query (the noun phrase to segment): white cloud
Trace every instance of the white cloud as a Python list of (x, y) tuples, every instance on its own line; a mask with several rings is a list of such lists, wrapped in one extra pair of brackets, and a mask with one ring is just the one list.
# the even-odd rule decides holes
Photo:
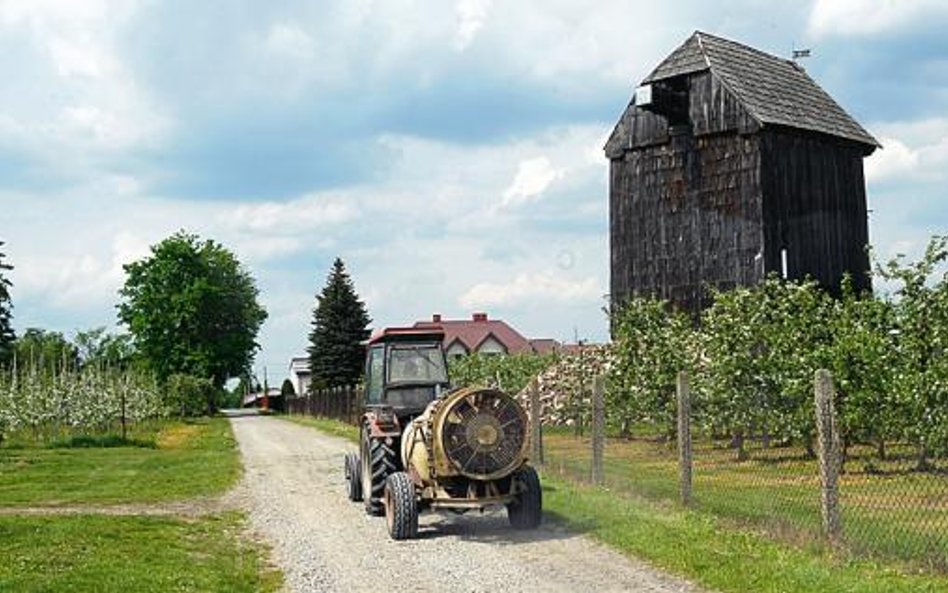
[(139, 2), (6, 0), (0, 3), (0, 43), (16, 44), (15, 60), (31, 59), (28, 64), (4, 63), (0, 54), (0, 67), (8, 71), (7, 82), (17, 92), (0, 95), (0, 119), (5, 132), (15, 139), (17, 150), (42, 160), (58, 172), (85, 176), (102, 163), (99, 157), (124, 153), (131, 148), (156, 146), (171, 128), (171, 120), (137, 81), (135, 72), (125, 64), (121, 47), (122, 35), (127, 22), (139, 8)]
[(295, 24), (277, 23), (270, 28), (266, 38), (265, 45), (268, 50), (278, 55), (304, 60), (313, 58), (315, 53), (315, 44), (312, 38)]
[(264, 231), (282, 233), (297, 233), (315, 229), (328, 225), (338, 224), (350, 221), (358, 215), (356, 209), (352, 206), (319, 194), (316, 194), (285, 202), (269, 202), (240, 205), (223, 215), (223, 219), (228, 225), (241, 232), (255, 232)]
[(544, 303), (550, 301), (564, 303), (583, 302), (594, 304), (604, 293), (594, 277), (577, 280), (572, 280), (546, 272), (540, 273), (523, 273), (516, 276), (512, 281), (505, 283), (481, 283), (473, 286), (460, 296), (458, 301), (461, 306), (470, 309), (498, 306), (522, 305), (526, 303)]
[(114, 57), (110, 55), (90, 39), (86, 37), (81, 39), (69, 40), (61, 38), (55, 38), (49, 41), (49, 49), (53, 63), (59, 75), (65, 78), (76, 76), (95, 78), (115, 73), (119, 68)]
[(811, 34), (818, 37), (832, 35), (870, 35), (895, 30), (942, 15), (948, 14), (948, 5), (942, 0), (816, 0), (811, 10), (808, 27)]
[(136, 4), (132, 2), (110, 2), (106, 0), (85, 0), (81, 1), (65, 0), (4, 0), (0, 5), (0, 24), (15, 24), (26, 22), (34, 26), (42, 26), (44, 22), (57, 21), (80, 25), (106, 17), (108, 13), (121, 9), (123, 5)]
[(455, 47), (458, 51), (462, 51), (470, 45), (479, 31), (484, 25), (491, 7), (492, 0), (460, 0), (456, 7), (458, 18), (458, 28), (455, 40)]
[(919, 161), (918, 153), (896, 138), (883, 138), (879, 139), (885, 148), (877, 151), (865, 161), (867, 181), (872, 182), (883, 181), (887, 179), (913, 173), (917, 169)]
[(51, 304), (58, 308), (70, 310), (90, 309), (115, 300), (117, 291), (124, 278), (123, 265), (139, 259), (149, 253), (147, 242), (130, 232), (123, 231), (114, 236), (106, 249), (91, 249), (78, 253), (71, 253), (60, 251), (37, 255), (28, 255), (17, 262), (15, 278), (17, 295), (22, 297), (39, 296), (48, 299)]
[(901, 181), (925, 181), (948, 180), (948, 122), (948, 118), (936, 118), (917, 121), (880, 123), (873, 127), (878, 130), (884, 149), (878, 150), (866, 160), (866, 176), (870, 183)]
[(554, 168), (550, 160), (545, 156), (541, 156), (524, 160), (519, 163), (517, 172), (511, 184), (504, 193), (502, 207), (518, 205), (539, 198), (550, 185), (565, 175), (563, 170)]

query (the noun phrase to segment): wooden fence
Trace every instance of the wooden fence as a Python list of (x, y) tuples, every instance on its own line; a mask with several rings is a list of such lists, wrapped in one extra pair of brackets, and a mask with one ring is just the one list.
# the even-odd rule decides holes
[(286, 410), (288, 414), (304, 415), (334, 419), (354, 425), (358, 424), (362, 400), (362, 389), (356, 386), (348, 386), (316, 390), (305, 395), (288, 398), (286, 402)]

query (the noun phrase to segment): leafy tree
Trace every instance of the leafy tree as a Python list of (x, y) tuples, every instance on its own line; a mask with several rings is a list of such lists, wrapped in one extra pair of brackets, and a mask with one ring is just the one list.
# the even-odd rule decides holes
[(494, 385), (512, 394), (516, 394), (526, 387), (531, 380), (551, 366), (557, 361), (559, 355), (553, 354), (542, 355), (520, 354), (502, 356), (494, 355), (481, 355), (476, 353), (448, 361), (451, 381), (457, 386), (482, 385)]
[(903, 430), (904, 412), (897, 399), (891, 396), (895, 373), (898, 363), (895, 330), (895, 309), (891, 302), (873, 297), (871, 293), (855, 294), (851, 279), (847, 276), (842, 283), (841, 299), (833, 302), (829, 325), (834, 337), (829, 353), (829, 368), (833, 375), (837, 393), (837, 405), (845, 446), (860, 443), (875, 443), (881, 459), (886, 458), (885, 441), (899, 438)]
[(207, 411), (206, 407), (212, 407), (216, 404), (221, 392), (210, 380), (180, 373), (176, 373), (169, 376), (166, 381), (165, 404), (179, 416), (198, 416)]
[(776, 392), (776, 386), (770, 379), (769, 360), (763, 355), (768, 352), (766, 345), (767, 332), (763, 329), (764, 312), (754, 291), (744, 286), (725, 292), (715, 291), (713, 305), (703, 312), (700, 337), (702, 350), (707, 356), (702, 360), (701, 371), (695, 375), (695, 385), (702, 395), (701, 420), (706, 430), (716, 434), (733, 436), (739, 459), (745, 458), (744, 438), (754, 425), (766, 423), (766, 411), (761, 404), (766, 398), (766, 394)]
[[(230, 251), (212, 240), (200, 240), (197, 236), (181, 231), (153, 246), (149, 257), (125, 266), (126, 282), (120, 291), (119, 318), (130, 330), (136, 347), (160, 381), (165, 382), (174, 373), (209, 379), (215, 388), (221, 388), (229, 377), (238, 375), (250, 366), (258, 346), (256, 336), (267, 315), (257, 300), (258, 292), (253, 279)], [(182, 393), (194, 393), (191, 382), (181, 380)]]
[(813, 394), (813, 377), (817, 369), (828, 367), (828, 353), (834, 341), (828, 314), (831, 309), (832, 299), (814, 280), (784, 281), (772, 275), (757, 290), (762, 293), (762, 305), (767, 313), (765, 330), (770, 334), (769, 365), (778, 391), (771, 394), (766, 403), (771, 412), (770, 423), (760, 428), (764, 437), (769, 437), (771, 431), (781, 438), (804, 443), (811, 453), (816, 439), (815, 413)]
[[(5, 254), (0, 251), (0, 367), (10, 363), (12, 359), (16, 337), (12, 325), (12, 302), (9, 290), (13, 285), (6, 277), (4, 272), (13, 269), (13, 266), (4, 262)], [(0, 240), (0, 248), (5, 243)]]
[(290, 379), (284, 379), (284, 380), (281, 386), (281, 394), (286, 398), (294, 397), (296, 394), (294, 385)]
[(929, 456), (933, 453), (948, 450), (948, 355), (948, 271), (938, 278), (937, 272), (948, 260), (948, 237), (932, 237), (921, 260), (907, 264), (901, 255), (878, 267), (878, 273), (884, 278), (899, 285), (895, 293), (899, 300), (895, 301), (897, 365), (892, 387), (899, 404), (905, 412), (903, 436), (918, 447), (918, 466), (923, 469), (929, 467)]
[(310, 345), (308, 349), (311, 364), (312, 384), (314, 388), (350, 385), (357, 383), (363, 375), (364, 351), (361, 343), (369, 337), (368, 325), (371, 320), (364, 305), (358, 297), (342, 260), (337, 257), (328, 276), (326, 284), (317, 298), (316, 306), (313, 311), (312, 329), (309, 335)]
[(621, 433), (628, 434), (631, 424), (646, 423), (664, 428), (666, 435), (674, 435), (676, 430), (676, 398), (675, 394), (677, 373), (693, 365), (689, 356), (690, 348), (691, 326), (688, 317), (674, 310), (665, 302), (657, 299), (633, 298), (613, 314), (612, 323), (614, 339), (615, 359), (610, 371), (607, 403), (611, 420), (619, 425)]
[(813, 281), (787, 281), (771, 276), (760, 285), (753, 287), (739, 287), (727, 292), (715, 292), (713, 305), (702, 314), (701, 342), (703, 355), (701, 371), (695, 379), (701, 394), (701, 422), (713, 432), (731, 435), (740, 460), (745, 457), (744, 438), (756, 432), (767, 441), (771, 438), (802, 441), (811, 448), (814, 429), (812, 378), (815, 370), (825, 365), (832, 338), (827, 321), (829, 298)]
[(58, 374), (64, 371), (72, 371), (78, 367), (79, 359), (79, 351), (62, 333), (35, 328), (29, 328), (15, 341), (15, 353), (17, 365), (20, 369), (29, 369), (48, 374)]
[(77, 332), (74, 341), (77, 348), (81, 365), (85, 367), (91, 366), (109, 369), (128, 369), (133, 363), (137, 354), (130, 334), (110, 334), (104, 326), (87, 330)]

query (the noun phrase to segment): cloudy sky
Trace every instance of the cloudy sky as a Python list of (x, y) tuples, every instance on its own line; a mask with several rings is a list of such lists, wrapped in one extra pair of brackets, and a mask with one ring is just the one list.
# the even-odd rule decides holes
[(605, 339), (606, 323), (601, 311), (608, 285), (607, 167), (601, 147), (637, 82), (695, 29), (717, 33), (787, 57), (795, 46), (813, 49), (805, 68), (886, 147), (868, 160), (871, 239), (880, 254), (917, 253), (932, 233), (948, 231), (948, 4), (945, 0), (679, 1), (598, 0), (594, 3), (563, 0), (353, 0), (297, 2), (0, 0), (0, 239), (12, 265), (15, 328), (42, 327), (66, 332), (115, 323), (116, 291), (123, 281), (122, 265), (147, 254), (149, 246), (182, 227), (231, 247), (256, 277), (270, 317), (263, 329), (258, 363), (279, 377), (292, 353), (303, 353), (313, 300), (335, 255), (345, 259), (377, 325), (403, 324), (439, 312), (456, 318), (482, 309), (536, 337)]

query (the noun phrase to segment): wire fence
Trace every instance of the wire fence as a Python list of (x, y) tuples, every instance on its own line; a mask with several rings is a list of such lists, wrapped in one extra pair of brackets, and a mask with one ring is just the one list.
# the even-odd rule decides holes
[[(603, 485), (613, 491), (661, 503), (681, 504), (717, 516), (727, 523), (764, 532), (773, 537), (801, 545), (822, 542), (860, 556), (900, 561), (921, 569), (948, 573), (948, 456), (929, 452), (921, 463), (918, 447), (899, 443), (846, 445), (841, 440), (835, 411), (831, 404), (821, 420), (818, 411), (815, 426), (825, 425), (827, 432), (821, 440), (818, 430), (806, 444), (776, 440), (763, 431), (724, 435), (704, 430), (692, 423), (687, 384), (679, 385), (679, 414), (677, 430), (670, 434), (666, 425), (641, 425), (630, 427), (623, 436), (607, 435), (600, 380), (584, 396), (586, 410), (581, 416), (585, 422), (568, 427), (543, 427), (538, 423), (539, 397), (534, 389), (527, 404), (533, 432), (541, 437), (532, 439), (532, 456), (547, 470), (577, 481)], [(357, 386), (321, 390), (287, 400), (287, 413), (333, 419), (357, 425), (363, 394)], [(835, 400), (831, 386), (824, 397), (829, 403)], [(815, 401), (820, 392), (814, 384)]]
[(657, 502), (682, 504), (718, 517), (729, 523), (763, 532), (776, 538), (800, 544), (823, 542), (856, 555), (903, 562), (915, 568), (948, 573), (948, 457), (927, 451), (921, 463), (918, 448), (904, 444), (868, 445), (843, 443), (840, 437), (832, 387), (823, 395), (828, 406), (821, 417), (818, 382), (814, 386), (817, 414), (815, 427), (825, 426), (826, 434), (814, 434), (808, 444), (777, 441), (762, 431), (739, 435), (720, 435), (692, 426), (690, 408), (679, 399), (679, 423), (674, 435), (664, 426), (637, 425), (621, 437), (607, 435), (605, 423), (596, 412), (597, 392), (601, 399), (602, 384), (598, 384), (588, 399), (587, 425), (579, 431), (574, 427), (542, 428), (542, 459), (545, 470), (579, 481), (603, 485), (611, 490)]

